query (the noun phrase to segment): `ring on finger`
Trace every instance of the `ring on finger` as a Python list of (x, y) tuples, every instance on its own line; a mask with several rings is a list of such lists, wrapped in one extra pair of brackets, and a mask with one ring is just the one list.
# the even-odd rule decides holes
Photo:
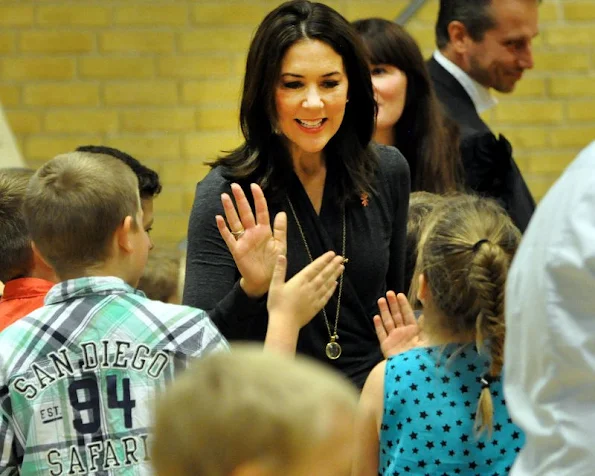
[(234, 237), (237, 240), (242, 237), (245, 232), (245, 229), (242, 228), (241, 230), (234, 232), (235, 231), (231, 231), (231, 233)]

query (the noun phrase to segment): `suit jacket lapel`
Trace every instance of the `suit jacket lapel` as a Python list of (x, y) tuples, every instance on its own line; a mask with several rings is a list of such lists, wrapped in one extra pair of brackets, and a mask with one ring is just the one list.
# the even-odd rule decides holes
[(458, 80), (445, 69), (432, 57), (427, 63), (431, 78), (437, 88), (441, 86), (448, 91), (449, 95), (454, 97), (458, 101), (464, 101), (466, 105), (475, 108), (472, 100)]

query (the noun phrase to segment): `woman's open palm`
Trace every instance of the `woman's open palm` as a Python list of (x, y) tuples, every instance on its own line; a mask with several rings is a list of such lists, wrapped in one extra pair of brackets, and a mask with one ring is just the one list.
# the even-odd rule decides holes
[(256, 183), (250, 186), (254, 201), (256, 218), (244, 193), (238, 183), (231, 186), (236, 206), (228, 194), (222, 194), (221, 198), (226, 220), (219, 214), (216, 218), (217, 225), (221, 235), (229, 249), (242, 277), (241, 286), (250, 297), (259, 297), (265, 294), (269, 287), (278, 256), (286, 253), (286, 242), (287, 220), (286, 214), (282, 212), (276, 215), (272, 230), (270, 224), (270, 219), (267, 203), (261, 188)]

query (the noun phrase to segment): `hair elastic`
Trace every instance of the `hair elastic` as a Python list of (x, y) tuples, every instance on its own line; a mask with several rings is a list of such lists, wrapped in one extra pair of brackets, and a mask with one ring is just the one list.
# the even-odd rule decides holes
[(472, 248), (473, 253), (474, 252), (477, 252), (481, 246), (481, 245), (485, 243), (489, 243), (489, 240), (487, 239), (481, 239), (475, 243)]
[(501, 378), (498, 376), (495, 377), (488, 374), (485, 374), (481, 376), (481, 380), (480, 381), (482, 385), (482, 390), (486, 388), (489, 388), (492, 383), (499, 380)]

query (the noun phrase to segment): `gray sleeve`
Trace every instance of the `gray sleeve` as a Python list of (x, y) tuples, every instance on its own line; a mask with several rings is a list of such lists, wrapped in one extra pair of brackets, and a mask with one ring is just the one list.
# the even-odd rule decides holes
[(222, 193), (231, 193), (230, 182), (223, 177), (219, 169), (213, 169), (197, 187), (194, 202), (189, 221), (188, 244), (186, 263), (186, 273), (183, 304), (206, 310), (217, 327), (229, 339), (241, 339), (256, 316), (266, 315), (266, 299), (255, 300), (248, 297), (239, 286), (240, 276), (230, 253), (217, 228), (215, 217), (217, 214), (224, 215), (220, 198)]

